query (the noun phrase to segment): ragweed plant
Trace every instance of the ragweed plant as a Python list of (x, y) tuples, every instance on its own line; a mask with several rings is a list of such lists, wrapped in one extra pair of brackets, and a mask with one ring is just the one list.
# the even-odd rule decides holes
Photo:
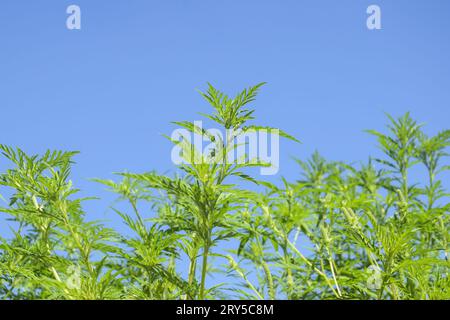
[[(360, 165), (328, 160), (316, 152), (307, 160), (297, 160), (299, 171), (297, 180), (281, 179), (281, 184), (270, 183), (252, 174), (252, 168), (266, 168), (272, 165), (258, 154), (235, 156), (241, 145), (235, 142), (240, 134), (276, 132), (280, 136), (296, 140), (281, 130), (253, 124), (254, 110), (251, 106), (262, 83), (230, 97), (210, 85), (202, 95), (213, 110), (202, 116), (231, 134), (222, 135), (187, 121), (174, 122), (185, 134), (167, 137), (176, 148), (179, 158), (174, 175), (162, 175), (155, 172), (137, 173), (120, 173), (118, 181), (94, 179), (111, 189), (125, 205), (115, 205), (110, 211), (120, 216), (128, 232), (121, 234), (88, 217), (82, 204), (92, 198), (80, 198), (70, 179), (75, 152), (47, 152), (42, 155), (27, 155), (23, 150), (0, 145), (1, 159), (9, 163), (0, 173), (0, 210), (9, 220), (10, 232), (0, 237), (0, 299), (216, 299), (225, 298), (248, 299), (450, 299), (450, 264), (448, 257), (450, 236), (449, 195), (443, 180), (449, 169), (447, 152), (450, 145), (450, 131), (442, 131), (430, 137), (408, 113), (397, 119), (389, 116), (387, 132), (367, 131), (376, 138), (381, 154)], [(230, 279), (227, 283), (210, 284), (208, 274)], [(208, 141), (208, 149), (199, 148), (190, 137)]]
[[(270, 165), (258, 159), (239, 159), (229, 162), (229, 155), (239, 146), (233, 143), (238, 134), (253, 132), (257, 130), (275, 130), (268, 127), (255, 126), (247, 123), (253, 119), (254, 110), (247, 107), (254, 100), (259, 88), (264, 84), (259, 84), (242, 91), (232, 99), (209, 84), (208, 90), (201, 94), (213, 108), (213, 114), (201, 114), (220, 125), (225, 130), (231, 130), (231, 134), (227, 134), (225, 138), (219, 135), (215, 135), (191, 122), (183, 121), (173, 123), (183, 128), (193, 135), (199, 135), (208, 139), (210, 144), (210, 149), (205, 153), (183, 136), (178, 140), (169, 138), (173, 143), (180, 147), (181, 155), (184, 161), (179, 167), (184, 174), (174, 178), (153, 173), (137, 174), (121, 174), (127, 179), (132, 179), (135, 183), (142, 184), (145, 188), (159, 191), (169, 202), (160, 206), (160, 214), (155, 223), (180, 236), (180, 246), (189, 258), (188, 285), (195, 293), (185, 293), (190, 298), (206, 299), (211, 291), (206, 288), (206, 278), (209, 266), (208, 260), (214, 253), (213, 249), (220, 241), (233, 237), (236, 233), (231, 222), (231, 213), (239, 211), (251, 198), (252, 193), (240, 188), (235, 184), (228, 182), (229, 178), (233, 176), (243, 180), (257, 183), (256, 179), (247, 174), (243, 170), (250, 167), (265, 166)], [(197, 265), (200, 269), (199, 282), (196, 278)], [(277, 129), (280, 135), (294, 139), (285, 133)]]
[(9, 215), (16, 228), (11, 239), (2, 239), (0, 255), (0, 294), (5, 298), (11, 299), (58, 298), (91, 299), (118, 298), (120, 280), (115, 275), (112, 269), (106, 270), (106, 260), (116, 249), (112, 243), (116, 237), (114, 232), (95, 222), (86, 222), (82, 208), (82, 202), (89, 199), (75, 198), (78, 190), (73, 188), (69, 176), (74, 152), (48, 152), (41, 156), (28, 156), (22, 150), (0, 145), (1, 153), (13, 164), (13, 168), (0, 175), (0, 186), (6, 187), (11, 195), (8, 207), (1, 207), (0, 211)]

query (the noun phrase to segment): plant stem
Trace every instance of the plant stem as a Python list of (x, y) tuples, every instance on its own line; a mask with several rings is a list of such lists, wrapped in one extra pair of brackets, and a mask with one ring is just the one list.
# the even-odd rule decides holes
[[(196, 269), (197, 265), (197, 257), (198, 249), (196, 249), (195, 252), (191, 258), (190, 256), (190, 261), (188, 279), (188, 284), (191, 286), (195, 278)], [(189, 300), (193, 299), (193, 298), (189, 292), (187, 296)]]
[(269, 299), (271, 300), (275, 300), (275, 293), (273, 279), (270, 269), (267, 264), (263, 261), (262, 262), (262, 266), (263, 268), (267, 279), (268, 285)]
[(205, 284), (207, 269), (207, 262), (209, 251), (209, 242), (205, 244), (203, 252), (202, 272), (201, 276), (200, 293), (199, 298), (200, 300), (204, 300), (205, 298)]

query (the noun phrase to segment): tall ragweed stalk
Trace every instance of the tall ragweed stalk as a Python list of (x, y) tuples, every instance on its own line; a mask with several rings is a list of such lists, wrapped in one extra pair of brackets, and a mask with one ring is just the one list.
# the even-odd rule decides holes
[[(247, 106), (254, 101), (259, 90), (263, 83), (244, 90), (232, 98), (221, 92), (209, 84), (207, 91), (201, 94), (213, 109), (213, 113), (201, 115), (218, 124), (226, 134), (218, 135), (202, 128), (194, 122), (180, 121), (173, 123), (188, 131), (188, 135), (196, 135), (209, 140), (209, 147), (206, 153), (185, 136), (181, 136), (178, 140), (172, 137), (168, 137), (179, 149), (183, 162), (177, 166), (184, 174), (174, 178), (153, 173), (137, 174), (121, 174), (125, 177), (137, 181), (147, 188), (159, 191), (170, 203), (160, 206), (160, 215), (156, 221), (161, 225), (182, 236), (181, 244), (190, 261), (188, 273), (188, 285), (197, 290), (197, 294), (187, 293), (186, 298), (207, 299), (209, 291), (206, 287), (206, 279), (209, 267), (209, 259), (214, 254), (214, 249), (218, 242), (229, 238), (235, 234), (231, 221), (233, 212), (239, 212), (252, 195), (231, 182), (231, 177), (256, 183), (256, 179), (243, 171), (250, 167), (262, 167), (271, 165), (258, 158), (247, 158), (247, 154), (230, 161), (231, 156), (239, 146), (235, 141), (240, 134), (253, 133), (263, 130), (267, 132), (272, 130), (281, 136), (296, 140), (281, 130), (249, 124), (253, 117), (254, 110)], [(200, 270), (199, 281), (195, 281), (197, 266)]]

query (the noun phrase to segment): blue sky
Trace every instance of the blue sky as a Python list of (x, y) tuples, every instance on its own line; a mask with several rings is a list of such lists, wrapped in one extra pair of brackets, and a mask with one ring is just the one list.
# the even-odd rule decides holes
[[(409, 110), (418, 121), (428, 123), (427, 131), (431, 133), (450, 127), (450, 2), (446, 0), (385, 1), (345, 0), (338, 1), (260, 0), (208, 1), (204, 0), (134, 1), (114, 0), (31, 1), (15, 0), (0, 3), (0, 143), (21, 147), (32, 154), (49, 149), (80, 150), (73, 173), (73, 181), (85, 194), (103, 198), (88, 205), (90, 218), (110, 219), (112, 214), (107, 208), (113, 198), (103, 187), (87, 180), (94, 177), (111, 178), (112, 173), (125, 170), (138, 172), (155, 169), (163, 173), (174, 169), (170, 158), (171, 144), (160, 134), (170, 134), (174, 128), (169, 121), (200, 119), (196, 112), (208, 112), (208, 106), (195, 90), (205, 88), (208, 81), (231, 95), (246, 86), (267, 81), (255, 104), (257, 122), (281, 128), (300, 139), (304, 144), (281, 142), (280, 175), (269, 178), (278, 181), (282, 175), (295, 180), (299, 170), (290, 157), (306, 158), (316, 149), (329, 159), (362, 162), (372, 154), (378, 154), (374, 139), (365, 133), (365, 129), (382, 129), (386, 121), (384, 112), (398, 116)], [(382, 14), (382, 30), (368, 30), (366, 26), (366, 8), (371, 4), (379, 4)], [(82, 13), (82, 30), (66, 29), (66, 7), (71, 4), (79, 5)]]

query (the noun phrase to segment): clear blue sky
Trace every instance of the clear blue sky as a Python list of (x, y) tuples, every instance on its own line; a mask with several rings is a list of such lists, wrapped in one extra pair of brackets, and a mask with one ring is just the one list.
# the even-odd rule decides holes
[[(397, 116), (409, 110), (419, 122), (426, 122), (430, 133), (450, 127), (450, 0), (398, 0), (394, 1), (338, 0), (320, 1), (231, 0), (103, 1), (73, 0), (37, 1), (9, 0), (0, 3), (0, 143), (21, 147), (32, 154), (48, 149), (81, 150), (73, 174), (75, 185), (83, 189), (83, 194), (104, 198), (88, 206), (90, 218), (112, 218), (108, 206), (113, 198), (101, 186), (87, 180), (92, 177), (111, 178), (112, 172), (156, 170), (163, 172), (174, 169), (170, 157), (171, 144), (160, 134), (170, 134), (174, 128), (169, 121), (198, 119), (197, 112), (208, 111), (208, 107), (195, 89), (203, 89), (208, 81), (227, 92), (234, 93), (243, 87), (263, 81), (267, 82), (255, 104), (258, 123), (279, 127), (303, 140), (301, 146), (287, 141), (281, 144), (281, 170), (275, 181), (283, 175), (291, 179), (299, 177), (297, 167), (289, 157), (305, 158), (316, 149), (332, 160), (363, 161), (371, 154), (377, 154), (374, 139), (362, 131), (366, 129), (382, 129), (386, 121), (384, 111)], [(371, 4), (380, 5), (382, 12), (382, 30), (369, 31), (366, 27), (366, 8)], [(82, 30), (66, 30), (66, 7), (71, 4), (80, 5), (82, 13)]]

